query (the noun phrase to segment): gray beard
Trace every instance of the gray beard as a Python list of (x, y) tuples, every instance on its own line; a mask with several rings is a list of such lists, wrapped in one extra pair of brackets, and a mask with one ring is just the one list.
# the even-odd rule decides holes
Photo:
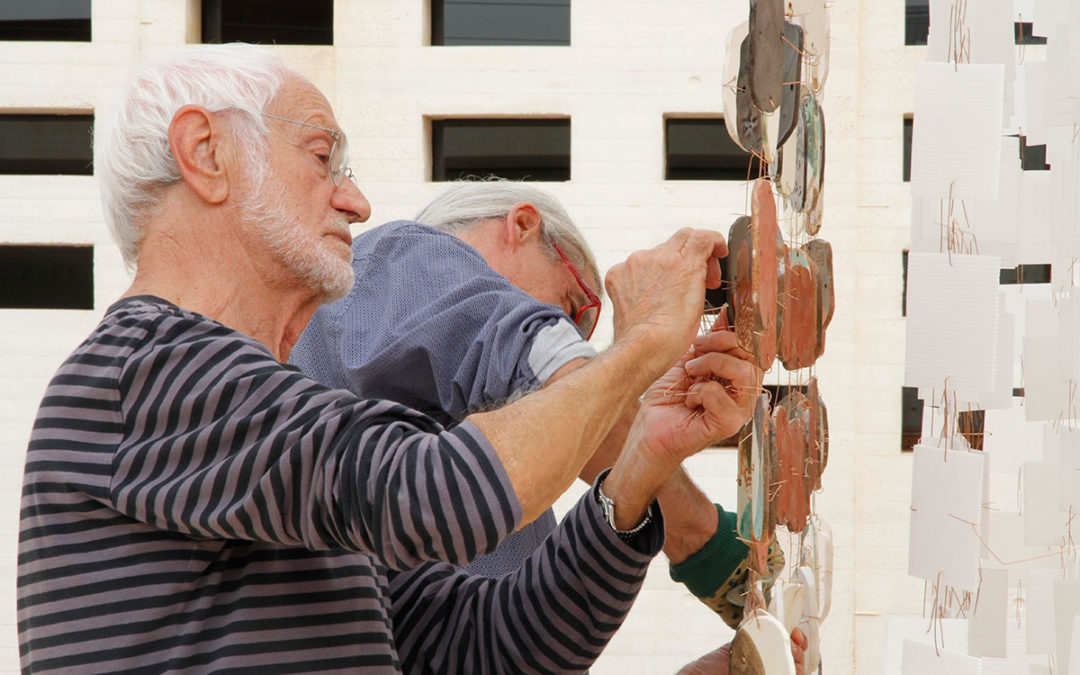
[[(322, 295), (322, 303), (331, 303), (347, 295), (354, 283), (354, 274), (351, 264), (351, 250), (347, 259), (323, 248), (319, 237), (313, 241), (307, 240), (301, 228), (297, 227), (286, 212), (281, 201), (270, 188), (270, 176), (265, 171), (262, 176), (255, 176), (257, 183), (254, 192), (245, 197), (243, 207), (246, 220), (252, 224), (275, 262), (289, 270), (310, 289)], [(348, 222), (344, 215), (338, 214), (338, 225), (347, 229)]]

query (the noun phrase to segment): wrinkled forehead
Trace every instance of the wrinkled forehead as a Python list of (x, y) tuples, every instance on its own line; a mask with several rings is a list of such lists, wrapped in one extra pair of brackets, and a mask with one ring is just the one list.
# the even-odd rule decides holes
[(268, 106), (267, 112), (311, 124), (339, 129), (339, 127), (328, 99), (312, 82), (297, 74), (290, 74), (286, 78), (279, 90)]

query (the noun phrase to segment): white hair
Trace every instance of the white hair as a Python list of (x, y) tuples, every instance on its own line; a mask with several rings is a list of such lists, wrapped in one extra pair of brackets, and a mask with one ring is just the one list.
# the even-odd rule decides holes
[(542, 219), (541, 232), (547, 255), (554, 260), (560, 260), (552, 245), (558, 244), (574, 266), (597, 281), (595, 292), (603, 297), (602, 278), (599, 273), (595, 258), (584, 237), (560, 202), (552, 195), (527, 183), (496, 178), (481, 180), (465, 180), (452, 182), (435, 196), (414, 218), (417, 222), (451, 234), (462, 232), (493, 218), (505, 218), (515, 204), (525, 202), (535, 206)]
[(257, 181), (262, 162), (252, 161), (265, 153), (267, 128), (261, 115), (291, 72), (277, 55), (264, 48), (253, 45), (236, 43), (190, 47), (168, 58), (142, 67), (122, 93), (106, 130), (99, 138), (99, 157), (96, 168), (106, 221), (129, 270), (136, 266), (145, 222), (156, 213), (163, 188), (180, 181), (181, 176), (169, 145), (168, 129), (176, 112), (185, 105), (198, 105), (211, 112), (236, 111), (238, 115), (230, 115), (229, 122), (243, 153), (245, 168), (256, 174), (253, 178)]

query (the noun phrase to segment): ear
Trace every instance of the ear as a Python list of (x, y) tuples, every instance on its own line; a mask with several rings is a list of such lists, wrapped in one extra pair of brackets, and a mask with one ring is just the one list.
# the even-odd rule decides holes
[(535, 206), (526, 202), (519, 202), (512, 206), (506, 218), (505, 225), (505, 235), (511, 248), (516, 248), (541, 235), (542, 218)]
[(231, 154), (231, 145), (227, 142), (220, 122), (208, 111), (197, 105), (185, 105), (176, 112), (168, 130), (168, 138), (171, 151), (184, 181), (192, 191), (205, 201), (212, 204), (221, 204), (229, 195), (228, 159)]

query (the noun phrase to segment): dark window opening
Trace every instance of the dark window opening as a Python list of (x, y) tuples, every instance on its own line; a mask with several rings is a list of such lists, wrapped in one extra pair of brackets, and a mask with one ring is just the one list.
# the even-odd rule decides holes
[(509, 119), (445, 119), (432, 121), (433, 181), (449, 181), (472, 177), (484, 178), (494, 176), (513, 180), (564, 181), (570, 180), (570, 119)]
[(1011, 268), (1000, 269), (999, 284), (1004, 285), (1051, 283), (1051, 264), (1026, 264)]
[(728, 180), (745, 181), (763, 175), (764, 169), (759, 159), (741, 148), (732, 140), (726, 129), (723, 117), (703, 119), (690, 119), (670, 118), (665, 120), (665, 180)]
[(570, 46), (570, 0), (431, 0), (431, 44), (437, 46), (460, 46), (464, 45), (501, 46), (525, 45), (542, 46)]
[(0, 308), (15, 309), (93, 309), (94, 284), (93, 277), (93, 246), (0, 245)]
[(923, 415), (924, 401), (918, 397), (918, 389), (913, 387), (902, 387), (902, 412), (901, 451), (911, 451), (921, 438)]
[(911, 178), (912, 149), (913, 135), (913, 116), (905, 116), (903, 120), (903, 143), (902, 166), (902, 178), (903, 182), (910, 182)]
[[(761, 389), (768, 397), (769, 412), (771, 414), (776, 404), (782, 400), (793, 390), (797, 390), (805, 395), (808, 390), (808, 386), (804, 385), (797, 385), (793, 386), (764, 384)], [(714, 444), (714, 447), (738, 447), (741, 433), (748, 427), (744, 427), (742, 430)]]
[(1046, 161), (1046, 144), (1029, 146), (1026, 141), (1026, 136), (1019, 136), (1019, 148), (1022, 170), (1026, 170), (1041, 171), (1050, 170), (1050, 166)]
[(905, 0), (905, 45), (926, 45), (928, 41), (929, 19), (929, 0)]
[(0, 41), (66, 41), (89, 42), (91, 38), (91, 0), (4, 0), (0, 5)]
[[(731, 282), (725, 279), (717, 289), (706, 289), (705, 294), (705, 310), (713, 314), (720, 308), (729, 303), (729, 287)], [(724, 268), (723, 261), (720, 268)]]
[(269, 44), (316, 45), (333, 45), (333, 0), (307, 0), (301, 3), (290, 0), (202, 0), (202, 42), (209, 43), (243, 42)]
[(1030, 22), (1016, 22), (1014, 25), (1014, 30), (1015, 44), (1020, 45), (1043, 45), (1047, 44), (1047, 38), (1033, 35), (1033, 24)]
[(965, 439), (972, 450), (983, 451), (985, 416), (985, 410), (971, 410), (969, 411), (962, 411), (957, 414), (957, 430)]
[(78, 175), (93, 175), (92, 135), (94, 115), (22, 114), (0, 115), (0, 174), (37, 175), (69, 174)]
[(808, 385), (780, 385), (762, 384), (762, 391), (767, 394), (769, 398), (769, 409), (771, 413), (775, 406), (794, 390), (806, 395), (808, 389)]

